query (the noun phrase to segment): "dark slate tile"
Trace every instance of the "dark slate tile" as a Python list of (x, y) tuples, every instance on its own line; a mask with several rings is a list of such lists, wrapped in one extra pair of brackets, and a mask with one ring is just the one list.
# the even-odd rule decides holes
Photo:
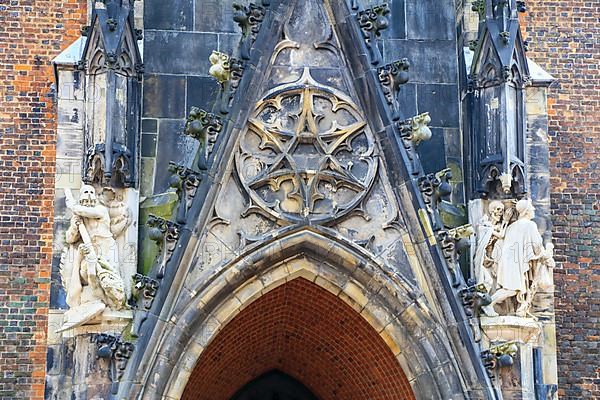
[(157, 131), (157, 120), (155, 119), (142, 119), (142, 128), (141, 128), (143, 133), (156, 133)]
[(406, 38), (406, 23), (405, 4), (405, 0), (393, 0), (388, 2), (390, 5), (391, 14), (389, 15), (390, 25), (382, 34), (383, 39), (402, 39)]
[(448, 157), (454, 157), (461, 158), (462, 152), (462, 144), (460, 132), (459, 128), (445, 128), (443, 131), (445, 143), (445, 152)]
[(155, 134), (142, 134), (141, 151), (142, 157), (153, 157), (156, 155), (156, 151), (157, 135)]
[(384, 62), (389, 63), (406, 57), (410, 63), (410, 82), (424, 82), (455, 83), (458, 79), (458, 64), (455, 45), (454, 41), (444, 40), (430, 41), (402, 40), (388, 40), (384, 42)]
[(430, 112), (431, 120), (430, 126), (435, 127), (446, 127), (459, 128), (459, 118), (458, 89), (456, 85), (430, 84), (419, 84), (417, 87), (417, 104), (419, 113)]
[[(203, 32), (242, 32), (238, 26), (233, 20), (233, 10), (232, 6), (233, 0), (196, 0), (195, 11), (195, 30)], [(240, 4), (249, 4), (248, 0), (238, 1)]]
[(241, 34), (222, 33), (218, 35), (218, 49), (219, 51), (227, 54), (234, 55), (239, 58), (239, 48), (241, 38)]
[(402, 120), (418, 115), (417, 100), (417, 90), (415, 84), (408, 83), (401, 86), (399, 92), (398, 97), (400, 117), (399, 119)]
[(453, 0), (430, 0), (426, 1), (420, 0), (406, 0), (406, 15), (407, 39), (454, 39), (455, 35), (455, 13)]
[(144, 7), (144, 29), (151, 29), (176, 30), (193, 30), (193, 0), (171, 0), (167, 1), (161, 0), (145, 0)]
[(144, 76), (143, 89), (143, 116), (154, 118), (181, 118), (185, 116), (185, 98), (183, 95), (185, 91), (186, 78), (182, 76), (156, 75), (147, 74)]
[(216, 80), (211, 77), (187, 77), (187, 102), (186, 113), (189, 113), (190, 108), (193, 106), (199, 107), (206, 110), (212, 110), (220, 91), (220, 86)]
[(208, 71), (210, 67), (210, 63), (208, 59), (213, 50), (217, 49), (217, 35), (209, 33), (161, 31), (146, 31), (144, 40), (145, 70), (149, 73), (156, 72), (160, 73), (200, 75), (208, 75)]
[(169, 187), (168, 183), (170, 175), (168, 167), (170, 161), (190, 167), (196, 155), (198, 145), (198, 141), (188, 136), (183, 134), (185, 123), (185, 119), (180, 120), (159, 120), (158, 147), (156, 161), (155, 184), (155, 193), (160, 193), (166, 191)]
[(443, 128), (431, 128), (432, 134), (431, 139), (420, 143), (417, 149), (421, 162), (426, 173), (431, 173), (439, 171), (447, 167), (444, 155), (445, 144)]

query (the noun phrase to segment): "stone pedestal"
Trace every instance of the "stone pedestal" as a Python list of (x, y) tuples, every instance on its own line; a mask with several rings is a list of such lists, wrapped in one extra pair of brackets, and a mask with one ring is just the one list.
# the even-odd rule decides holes
[(511, 316), (487, 317), (483, 316), (480, 321), (483, 334), (482, 346), (485, 350), (505, 343), (514, 342), (518, 348), (518, 352), (514, 357), (514, 365), (510, 367), (498, 368), (494, 371), (496, 375), (495, 383), (502, 392), (504, 400), (522, 399), (535, 400), (535, 376), (533, 354), (533, 348), (538, 345), (543, 326), (534, 319)]
[(71, 329), (69, 329), (63, 332), (63, 337), (66, 338), (74, 337), (82, 335), (98, 333), (129, 334), (129, 332), (123, 332), (124, 330), (131, 321), (133, 317), (133, 312), (129, 310), (116, 311), (107, 309), (97, 318), (96, 323), (91, 323)]

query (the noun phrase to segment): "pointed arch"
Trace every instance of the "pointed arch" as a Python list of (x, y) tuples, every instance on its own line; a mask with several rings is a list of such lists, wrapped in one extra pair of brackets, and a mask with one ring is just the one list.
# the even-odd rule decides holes
[(371, 259), (365, 250), (321, 228), (305, 227), (289, 231), (267, 242), (258, 244), (215, 272), (208, 278), (193, 288), (184, 289), (180, 297), (190, 299), (176, 307), (161, 336), (145, 382), (141, 382), (141, 398), (148, 399), (168, 398), (173, 399), (180, 397), (191, 373), (203, 351), (225, 326), (243, 309), (265, 293), (297, 277), (302, 277), (333, 293), (359, 313), (386, 342), (405, 373), (417, 398), (428, 399), (464, 398), (465, 389), (461, 372), (452, 356), (444, 329), (429, 310), (422, 294), (414, 287), (391, 273), (389, 268)]

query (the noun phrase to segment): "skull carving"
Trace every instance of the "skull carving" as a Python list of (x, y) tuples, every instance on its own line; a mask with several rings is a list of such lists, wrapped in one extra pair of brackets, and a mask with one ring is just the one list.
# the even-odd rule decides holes
[(489, 210), (490, 217), (494, 223), (497, 223), (501, 221), (503, 217), (505, 207), (502, 202), (498, 201), (494, 201), (490, 202), (488, 210)]
[(83, 185), (80, 189), (79, 203), (84, 206), (91, 207), (95, 206), (97, 201), (96, 192), (94, 187), (90, 185)]

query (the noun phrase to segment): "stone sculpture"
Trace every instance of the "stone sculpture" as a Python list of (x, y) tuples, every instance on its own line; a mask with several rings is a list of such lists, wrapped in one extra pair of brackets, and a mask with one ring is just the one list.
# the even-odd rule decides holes
[[(549, 244), (544, 247), (543, 240), (533, 219), (534, 215), (534, 207), (529, 200), (519, 200), (513, 207), (512, 202), (509, 207), (498, 201), (492, 201), (489, 205), (489, 216), (484, 217), (478, 227), (478, 236), (475, 260), (475, 272), (478, 283), (483, 284), (491, 295), (492, 303), (481, 308), (487, 316), (499, 316), (494, 306), (512, 299), (516, 301), (516, 315), (522, 317), (528, 316), (534, 295), (538, 290), (552, 287), (551, 270), (554, 266), (553, 253), (553, 246)], [(502, 314), (510, 314), (506, 307)], [(519, 217), (514, 221), (515, 210)]]
[(127, 224), (127, 208), (111, 205), (110, 209), (99, 202), (95, 188), (89, 185), (83, 185), (80, 190), (79, 203), (75, 202), (69, 190), (66, 191), (66, 205), (73, 213), (69, 227), (66, 232), (66, 240), (69, 245), (62, 257), (61, 273), (64, 287), (67, 293), (67, 303), (70, 308), (65, 314), (64, 323), (59, 332), (91, 322), (108, 308), (114, 310), (124, 309), (126, 297), (125, 283), (120, 271), (120, 264), (118, 251), (119, 247), (115, 239), (115, 233), (120, 234)]

